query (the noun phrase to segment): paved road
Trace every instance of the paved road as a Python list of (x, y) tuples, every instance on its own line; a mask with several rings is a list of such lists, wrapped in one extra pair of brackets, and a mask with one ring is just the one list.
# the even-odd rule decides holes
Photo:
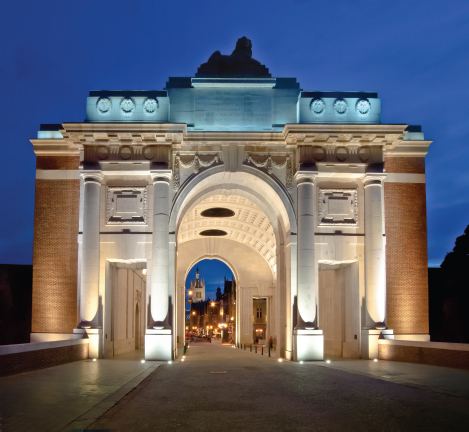
[[(273, 430), (432, 430), (469, 430), (469, 374), (465, 371), (448, 372), (445, 368), (426, 369), (431, 375), (447, 373), (466, 382), (453, 394), (439, 391), (438, 380), (433, 381), (433, 387), (422, 385), (417, 389), (404, 379), (400, 384), (386, 378), (380, 379), (363, 371), (371, 362), (357, 361), (353, 370), (346, 370), (347, 362), (342, 363), (339, 369), (323, 363), (302, 364), (285, 362), (222, 345), (194, 342), (189, 349), (185, 360), (162, 365), (95, 422), (88, 429), (139, 430), (258, 430), (262, 431)], [(381, 361), (376, 370), (393, 369), (396, 363)]]

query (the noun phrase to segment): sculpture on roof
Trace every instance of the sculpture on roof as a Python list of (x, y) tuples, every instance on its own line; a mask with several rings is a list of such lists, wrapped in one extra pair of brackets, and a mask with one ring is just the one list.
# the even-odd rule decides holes
[(202, 64), (198, 69), (196, 77), (244, 77), (265, 78), (272, 77), (268, 69), (258, 61), (252, 58), (252, 43), (248, 38), (242, 37), (237, 41), (235, 50), (229, 55), (223, 55), (218, 51), (214, 52), (206, 63)]

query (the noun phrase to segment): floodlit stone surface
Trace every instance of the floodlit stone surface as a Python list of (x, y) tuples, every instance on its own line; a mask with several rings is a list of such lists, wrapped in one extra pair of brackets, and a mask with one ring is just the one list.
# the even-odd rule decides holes
[[(398, 364), (384, 361), (344, 360), (334, 358), (330, 364), (306, 362), (301, 364), (269, 358), (253, 352), (207, 343), (193, 343), (183, 363), (161, 366), (132, 392), (89, 427), (90, 429), (147, 430), (334, 430), (406, 430), (427, 428), (433, 430), (464, 430), (469, 424), (467, 405), (469, 389), (461, 380), (467, 379), (468, 372), (427, 366)], [(203, 405), (193, 402), (196, 397)]]
[[(45, 127), (32, 142), (37, 157), (33, 292), (32, 341), (40, 338), (34, 333), (46, 333), (49, 341), (59, 332), (90, 337), (90, 355), (101, 359), (145, 345), (146, 359), (174, 360), (182, 355), (185, 337), (185, 279), (190, 268), (202, 259), (221, 259), (232, 269), (236, 279), (236, 314), (233, 318), (233, 335), (236, 343), (252, 343), (255, 331), (252, 316), (253, 298), (265, 299), (268, 314), (264, 337), (273, 339), (282, 359), (321, 360), (324, 354), (368, 358), (377, 357), (378, 338), (428, 338), (428, 307), (426, 261), (425, 158), (430, 144), (418, 128), (404, 124), (382, 124), (379, 95), (371, 92), (304, 92), (295, 78), (271, 78), (267, 68), (252, 58), (252, 42), (242, 37), (231, 56), (214, 53), (194, 77), (170, 77), (163, 91), (91, 91), (86, 103), (86, 121)], [(204, 217), (203, 211), (217, 207), (230, 209), (230, 217)], [(117, 269), (132, 272), (125, 282)]]

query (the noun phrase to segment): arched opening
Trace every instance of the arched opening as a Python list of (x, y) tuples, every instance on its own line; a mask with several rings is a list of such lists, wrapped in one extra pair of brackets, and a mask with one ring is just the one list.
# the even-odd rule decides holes
[[(173, 201), (170, 217), (170, 232), (174, 229), (176, 244), (176, 260), (175, 264), (176, 284), (179, 288), (176, 305), (177, 327), (177, 340), (181, 341), (184, 336), (185, 327), (197, 327), (193, 325), (185, 325), (184, 288), (187, 274), (194, 264), (205, 258), (221, 260), (229, 265), (235, 277), (236, 285), (236, 312), (233, 342), (251, 344), (258, 342), (262, 344), (273, 342), (273, 348), (278, 350), (278, 355), (290, 358), (292, 350), (292, 333), (296, 315), (293, 311), (296, 285), (296, 265), (294, 261), (296, 253), (296, 220), (293, 209), (293, 198), (269, 177), (258, 171), (252, 172), (248, 169), (242, 172), (231, 173), (227, 176), (217, 168), (206, 170), (184, 185)], [(227, 234), (216, 236), (209, 233), (220, 231)], [(176, 348), (182, 350), (182, 344), (178, 344)]]
[(216, 344), (233, 343), (236, 330), (236, 280), (230, 267), (222, 261), (217, 259), (202, 259), (194, 263), (188, 271), (185, 280), (185, 292), (186, 296), (185, 319), (186, 341), (198, 345), (202, 343), (212, 343)]

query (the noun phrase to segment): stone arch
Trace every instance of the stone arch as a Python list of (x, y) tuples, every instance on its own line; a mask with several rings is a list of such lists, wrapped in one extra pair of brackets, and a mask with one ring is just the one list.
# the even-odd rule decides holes
[(225, 172), (224, 166), (216, 166), (207, 169), (187, 181), (176, 194), (170, 211), (169, 230), (177, 235), (179, 225), (187, 211), (200, 200), (215, 193), (225, 194), (234, 192), (249, 199), (261, 208), (268, 217), (274, 227), (281, 223), (284, 233), (297, 232), (296, 217), (294, 209), (293, 200), (286, 190), (275, 180), (260, 170), (244, 165), (239, 172)]

